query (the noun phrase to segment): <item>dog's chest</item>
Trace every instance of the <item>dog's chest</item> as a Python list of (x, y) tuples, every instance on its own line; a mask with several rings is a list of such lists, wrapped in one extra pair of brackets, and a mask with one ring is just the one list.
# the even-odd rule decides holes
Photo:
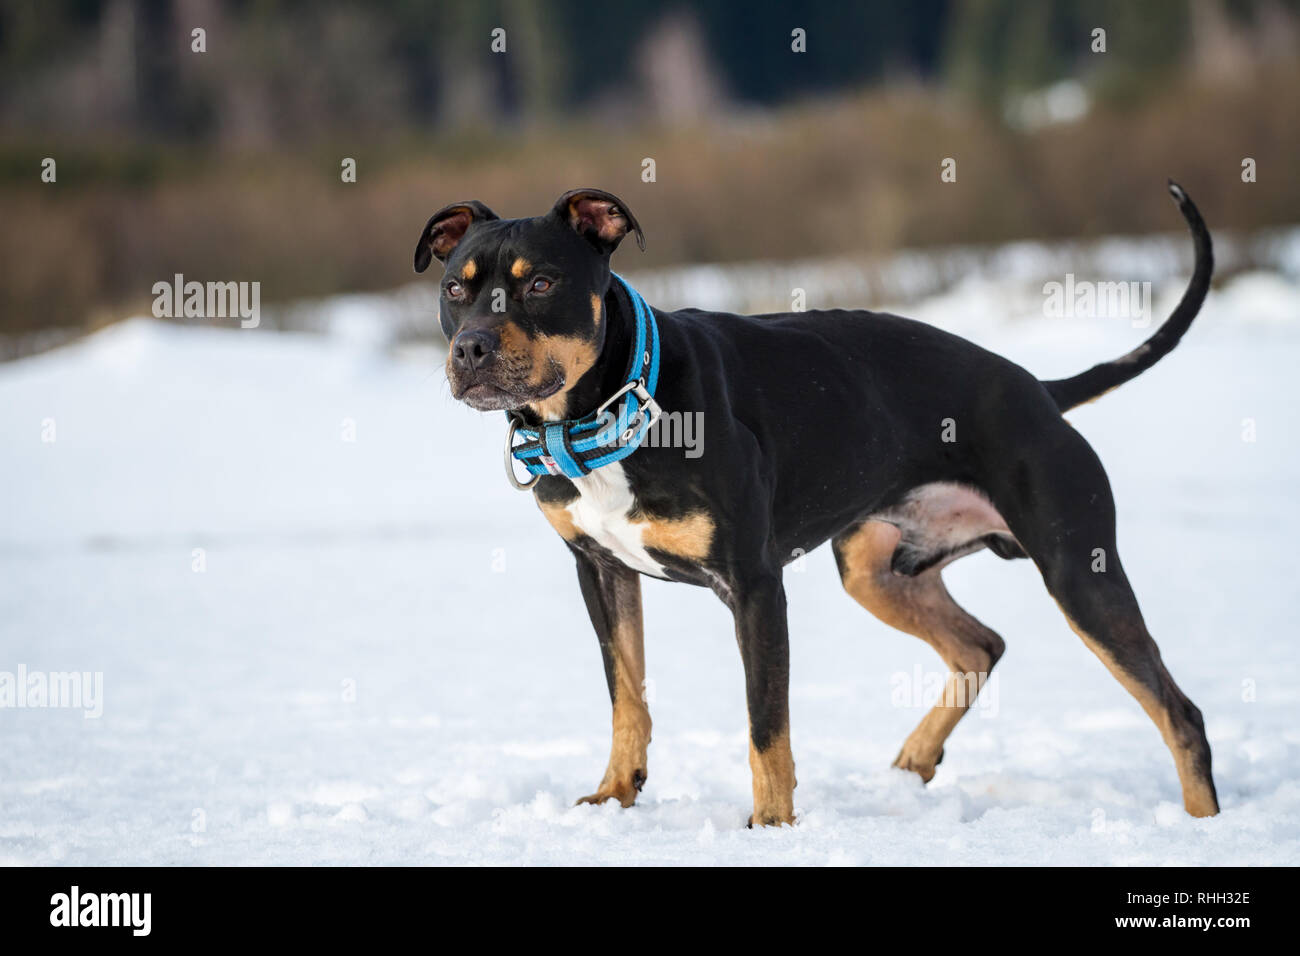
[(629, 517), (635, 507), (636, 501), (621, 463), (615, 462), (572, 481), (580, 496), (565, 506), (575, 529), (612, 554), (628, 567), (659, 577), (665, 577), (663, 566), (650, 556), (644, 544), (644, 536), (649, 526), (648, 522), (635, 520)]

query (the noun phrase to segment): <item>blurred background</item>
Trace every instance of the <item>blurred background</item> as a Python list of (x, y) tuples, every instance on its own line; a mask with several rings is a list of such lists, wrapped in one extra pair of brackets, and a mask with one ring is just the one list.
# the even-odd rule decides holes
[[(676, 3), (480, 0), (4, 0), (0, 20), (0, 323), (6, 354), (19, 354), (149, 308), (152, 283), (182, 272), (189, 280), (260, 280), (263, 307), (347, 292), (391, 290), (411, 283), (410, 250), (428, 213), (450, 201), (477, 196), (504, 216), (536, 215), (569, 187), (592, 184), (621, 194), (648, 230), (649, 249), (624, 270), (768, 260), (843, 260), (850, 304), (873, 305), (932, 292), (979, 263), (926, 259), (932, 276), (916, 288), (900, 286), (897, 270), (872, 258), (901, 249), (1178, 230), (1163, 184), (1170, 175), (1186, 184), (1215, 230), (1256, 231), (1300, 221), (1300, 108), (1300, 0), (919, 0), (907, 3)], [(780, 308), (790, 292), (750, 294), (752, 274), (718, 273), (732, 288), (701, 304)], [(428, 299), (394, 306), (403, 335), (434, 335)], [(1226, 268), (1257, 266), (1277, 253), (1248, 243)], [(668, 307), (683, 304), (682, 274), (651, 287)], [(957, 159), (957, 183), (940, 183), (940, 161)], [(1258, 183), (1241, 182), (1245, 157), (1258, 163)], [(45, 157), (57, 160), (57, 183), (40, 180)], [(343, 158), (356, 162), (356, 182), (341, 181)], [(805, 30), (806, 53), (792, 50), (794, 28)], [(505, 29), (505, 53), (491, 49), (496, 28)], [(1092, 52), (1097, 27), (1106, 30), (1105, 52)], [(193, 51), (195, 27), (205, 30), (205, 52)], [(643, 182), (644, 159), (654, 159), (655, 182)]]

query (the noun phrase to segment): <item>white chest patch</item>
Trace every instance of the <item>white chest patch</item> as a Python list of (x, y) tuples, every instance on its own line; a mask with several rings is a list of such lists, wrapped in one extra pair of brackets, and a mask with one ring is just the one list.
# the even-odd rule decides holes
[(636, 503), (621, 463), (615, 462), (598, 469), (588, 475), (572, 480), (580, 496), (566, 506), (576, 528), (613, 554), (628, 567), (659, 577), (665, 577), (662, 566), (647, 553), (643, 540), (646, 523), (630, 520), (628, 516)]

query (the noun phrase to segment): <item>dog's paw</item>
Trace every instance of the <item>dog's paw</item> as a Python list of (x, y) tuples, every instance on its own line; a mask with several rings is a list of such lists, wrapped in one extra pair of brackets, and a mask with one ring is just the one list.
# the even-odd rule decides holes
[(913, 772), (919, 775), (924, 783), (929, 783), (935, 775), (937, 766), (942, 760), (944, 752), (941, 748), (936, 758), (914, 752), (905, 744), (903, 748), (893, 762), (893, 766), (900, 769)]
[(644, 786), (647, 778), (644, 770), (635, 770), (628, 779), (604, 780), (596, 792), (578, 799), (574, 805), (593, 804), (603, 804), (611, 799), (616, 801), (625, 808), (633, 806), (638, 794)]
[(787, 814), (776, 811), (766, 811), (761, 813), (757, 812), (749, 817), (746, 827), (751, 830), (756, 824), (761, 827), (778, 827), (782, 825), (795, 825), (795, 818), (792, 812)]

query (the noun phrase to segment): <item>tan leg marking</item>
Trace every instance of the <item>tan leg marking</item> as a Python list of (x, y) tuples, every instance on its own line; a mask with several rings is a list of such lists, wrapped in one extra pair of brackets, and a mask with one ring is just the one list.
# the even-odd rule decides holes
[(754, 811), (750, 819), (750, 825), (768, 826), (794, 823), (793, 802), (793, 791), (797, 784), (788, 727), (779, 734), (774, 736), (766, 750), (759, 752), (750, 740), (749, 759), (752, 775)]
[(612, 722), (613, 730), (611, 752), (607, 769), (596, 792), (580, 799), (578, 803), (601, 803), (614, 798), (624, 807), (632, 806), (647, 775), (647, 751), (651, 738), (651, 718), (644, 697), (645, 671), (640, 576), (629, 576), (621, 580), (616, 598), (618, 617), (613, 630), (613, 655), (615, 682)]
[(889, 563), (901, 535), (897, 527), (880, 521), (868, 521), (848, 539), (837, 543), (844, 585), (849, 594), (884, 623), (927, 641), (940, 655), (950, 669), (943, 696), (907, 738), (893, 765), (919, 774), (926, 783), (933, 777), (947, 738), (971, 705), (1005, 646), (1000, 637), (961, 608), (948, 593), (937, 568), (913, 577), (895, 575)]
[(709, 555), (716, 527), (711, 517), (703, 512), (696, 512), (679, 519), (659, 519), (649, 518), (638, 522), (643, 528), (642, 542), (645, 547), (669, 553), (687, 559), (702, 560)]
[(601, 297), (597, 293), (592, 293), (590, 297), (593, 315), (593, 323), (595, 327), (599, 327), (603, 314)]
[[(1082, 630), (1067, 614), (1067, 622), (1084, 643), (1102, 662), (1121, 685), (1134, 697), (1156, 726), (1174, 759), (1183, 794), (1185, 809), (1192, 816), (1203, 817), (1216, 815), (1219, 811), (1216, 799), (1197, 767), (1194, 753), (1187, 742), (1179, 733), (1164, 702), (1146, 686), (1136, 679), (1119, 664), (1107, 649)], [(1172, 677), (1165, 671), (1162, 676), (1173, 686)]]

